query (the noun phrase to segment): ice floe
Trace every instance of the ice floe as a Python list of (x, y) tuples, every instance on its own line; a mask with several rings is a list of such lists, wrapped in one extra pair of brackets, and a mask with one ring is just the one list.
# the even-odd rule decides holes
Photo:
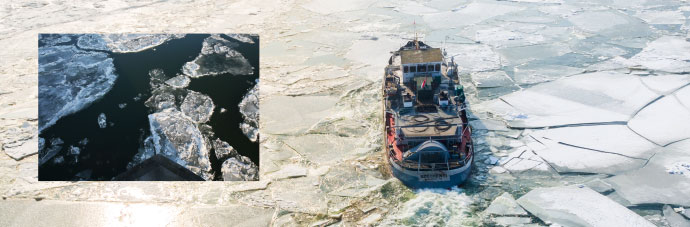
[(199, 123), (204, 123), (210, 120), (212, 114), (215, 107), (214, 103), (210, 97), (195, 91), (189, 91), (187, 95), (181, 105), (180, 110), (187, 116), (191, 118), (194, 122)]
[(226, 159), (230, 157), (235, 157), (239, 155), (235, 149), (230, 145), (226, 142), (219, 139), (217, 139), (213, 141), (213, 146), (215, 153), (216, 157), (218, 160), (222, 160)]
[(227, 73), (238, 75), (249, 75), (253, 74), (253, 67), (245, 57), (239, 52), (233, 49), (239, 44), (224, 39), (218, 35), (213, 35), (203, 40), (201, 53), (193, 61), (185, 63), (181, 71), (186, 75), (193, 78), (210, 75), (215, 75)]
[[(37, 128), (26, 122), (21, 126), (7, 129), (6, 133), (6, 137), (0, 140), (1, 147), (4, 152), (14, 160), (20, 160), (24, 158), (36, 154), (38, 151), (35, 149), (42, 144), (40, 144), (41, 140), (36, 134)], [(44, 146), (46, 141), (43, 141)]]
[(107, 124), (106, 119), (106, 115), (103, 113), (102, 113), (98, 115), (97, 122), (100, 128), (106, 128)]
[(211, 180), (213, 176), (211, 173), (211, 165), (209, 159), (210, 144), (197, 127), (195, 122), (181, 112), (173, 108), (169, 108), (159, 112), (148, 115), (153, 144), (157, 154), (161, 154), (190, 170), (204, 179)]
[(258, 37), (257, 35), (247, 34), (240, 34), (232, 33), (230, 34), (225, 34), (229, 37), (241, 42), (252, 44), (254, 44), (255, 43), (253, 39), (259, 38)]
[(259, 123), (259, 85), (257, 84), (251, 89), (247, 93), (242, 100), (238, 105), (240, 112), (243, 116), (244, 122), (240, 123), (240, 127), (245, 135), (252, 141), (256, 142), (259, 136), (259, 129), (258, 131)]
[(628, 202), (633, 205), (650, 204), (672, 204), (686, 206), (690, 206), (690, 178), (684, 174), (675, 174), (674, 169), (678, 168), (679, 170), (690, 162), (690, 140), (687, 139), (682, 141), (673, 143), (658, 149), (656, 153), (644, 167), (606, 179), (605, 181), (611, 184), (617, 193)]
[(232, 157), (224, 161), (222, 165), (222, 173), (224, 181), (239, 181), (258, 180), (258, 168), (248, 157), (242, 156), (235, 156), (237, 157)]
[(659, 38), (647, 44), (647, 45), (641, 52), (629, 59), (649, 69), (675, 73), (690, 72), (690, 42), (686, 41), (684, 38), (675, 36), (663, 36)]
[(544, 188), (534, 189), (517, 200), (522, 207), (548, 224), (557, 224), (563, 226), (653, 226), (654, 225), (634, 212), (598, 193), (586, 187), (568, 186)]
[(493, 201), (490, 205), (485, 211), (487, 214), (500, 215), (527, 215), (527, 212), (519, 205), (511, 194), (505, 192), (495, 199)]
[(677, 91), (651, 103), (636, 114), (628, 123), (629, 127), (638, 134), (660, 145), (665, 146), (673, 142), (685, 139), (690, 138), (690, 127), (686, 127), (690, 124), (690, 106), (686, 104), (690, 102), (690, 86), (686, 86)]
[(113, 61), (106, 53), (82, 51), (73, 46), (56, 46), (52, 47), (39, 47), (39, 132), (53, 124), (62, 117), (76, 112), (86, 107), (106, 94), (112, 87), (117, 77), (114, 71)]

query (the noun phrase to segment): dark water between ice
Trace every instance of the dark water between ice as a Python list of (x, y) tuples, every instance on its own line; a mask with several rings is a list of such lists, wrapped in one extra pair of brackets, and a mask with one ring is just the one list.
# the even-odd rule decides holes
[[(198, 34), (190, 34), (181, 39), (174, 39), (154, 48), (134, 53), (108, 53), (113, 60), (118, 77), (112, 89), (102, 98), (79, 112), (62, 118), (54, 125), (44, 130), (40, 135), (47, 142), (52, 138), (61, 138), (64, 142), (63, 148), (57, 156), (64, 156), (65, 162), (58, 164), (50, 161), (39, 167), (39, 180), (73, 180), (78, 179), (75, 175), (83, 171), (91, 171), (90, 180), (108, 180), (126, 171), (126, 167), (143, 143), (144, 139), (150, 135), (148, 117), (152, 111), (143, 104), (151, 95), (149, 71), (156, 68), (163, 69), (168, 79), (181, 73), (182, 66), (199, 55), (203, 40), (210, 35)], [(252, 143), (242, 132), (238, 125), (243, 121), (238, 105), (247, 91), (254, 86), (259, 76), (259, 45), (257, 39), (255, 44), (240, 43), (235, 49), (243, 54), (254, 68), (254, 75), (238, 75), (224, 74), (191, 79), (191, 84), (186, 88), (208, 95), (212, 99), (216, 107), (209, 123), (212, 127), (216, 137), (229, 143), (241, 154), (247, 156), (258, 165), (259, 161), (259, 150), (258, 143)], [(102, 129), (98, 124), (98, 117), (102, 112), (106, 115), (108, 126)], [(83, 147), (77, 157), (68, 154), (70, 145)], [(212, 158), (212, 166), (216, 171), (221, 166), (216, 159)], [(85, 137), (89, 142), (83, 146), (78, 144)], [(220, 108), (226, 108), (226, 112), (220, 114)], [(126, 103), (126, 107), (121, 108), (117, 105)], [(223, 35), (228, 41), (232, 39)], [(137, 101), (134, 97), (141, 97)]]

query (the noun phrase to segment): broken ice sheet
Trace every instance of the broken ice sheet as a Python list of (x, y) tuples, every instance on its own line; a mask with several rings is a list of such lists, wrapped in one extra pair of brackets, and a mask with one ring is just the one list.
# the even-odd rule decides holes
[(233, 49), (238, 46), (238, 44), (227, 40), (217, 35), (212, 35), (203, 41), (201, 53), (192, 61), (185, 63), (181, 71), (186, 75), (193, 78), (210, 75), (215, 75), (227, 73), (238, 75), (249, 75), (253, 74), (253, 67), (245, 57), (239, 52)]
[(581, 188), (574, 186), (561, 186), (563, 187), (542, 188), (538, 188), (531, 191), (517, 200), (518, 203), (529, 212), (538, 217), (543, 221), (549, 223), (553, 223), (564, 226), (655, 226), (639, 215), (625, 207), (590, 189), (585, 187)]
[(652, 141), (657, 144), (664, 146), (677, 141), (690, 138), (690, 127), (686, 127), (690, 124), (690, 106), (686, 105), (690, 102), (690, 86), (685, 86), (679, 90), (660, 99), (646, 106), (641, 110), (630, 120), (628, 124), (631, 129), (640, 135)]
[(39, 47), (39, 132), (53, 124), (62, 117), (79, 111), (99, 99), (111, 89), (117, 77), (112, 60), (107, 54), (98, 52), (88, 52), (79, 50), (73, 46), (55, 46), (53, 47)]
[(633, 205), (648, 204), (670, 204), (686, 206), (690, 206), (690, 178), (684, 174), (677, 174), (672, 170), (684, 168), (690, 163), (690, 140), (687, 139), (682, 141), (671, 144), (657, 150), (655, 154), (644, 167), (619, 175), (605, 179), (615, 190), (618, 194)]
[(251, 89), (247, 92), (242, 100), (238, 105), (239, 108), (244, 120), (244, 122), (240, 124), (240, 126), (243, 132), (252, 142), (256, 142), (259, 136), (259, 132), (258, 128), (259, 124), (259, 88), (258, 84)]
[[(637, 111), (661, 95), (657, 89), (651, 90), (647, 85), (649, 81), (643, 81), (637, 76), (607, 71), (581, 74), (534, 86), (527, 89), (503, 96), (497, 100), (490, 101), (486, 103), (493, 113), (508, 117), (508, 124), (512, 127), (525, 128), (570, 125), (588, 123), (626, 122)], [(678, 87), (684, 85), (664, 77), (651, 77), (647, 79), (663, 84), (665, 88)], [(678, 75), (681, 81), (690, 79), (690, 77)], [(525, 116), (518, 119), (509, 118), (516, 115)]]

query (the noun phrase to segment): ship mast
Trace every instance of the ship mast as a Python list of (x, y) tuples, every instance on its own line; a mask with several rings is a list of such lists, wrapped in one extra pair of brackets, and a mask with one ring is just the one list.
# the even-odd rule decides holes
[(419, 47), (418, 38), (416, 30), (416, 20), (414, 20), (413, 23), (414, 27), (414, 31), (415, 35), (414, 38), (415, 50), (419, 50), (420, 49)]

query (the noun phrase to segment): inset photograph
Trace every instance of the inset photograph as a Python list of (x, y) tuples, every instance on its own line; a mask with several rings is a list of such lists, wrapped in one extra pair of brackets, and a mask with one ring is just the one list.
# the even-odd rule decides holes
[(259, 160), (259, 36), (250, 34), (40, 34), (38, 39), (39, 127), (39, 181), (209, 181), (213, 180), (238, 181), (258, 180)]

